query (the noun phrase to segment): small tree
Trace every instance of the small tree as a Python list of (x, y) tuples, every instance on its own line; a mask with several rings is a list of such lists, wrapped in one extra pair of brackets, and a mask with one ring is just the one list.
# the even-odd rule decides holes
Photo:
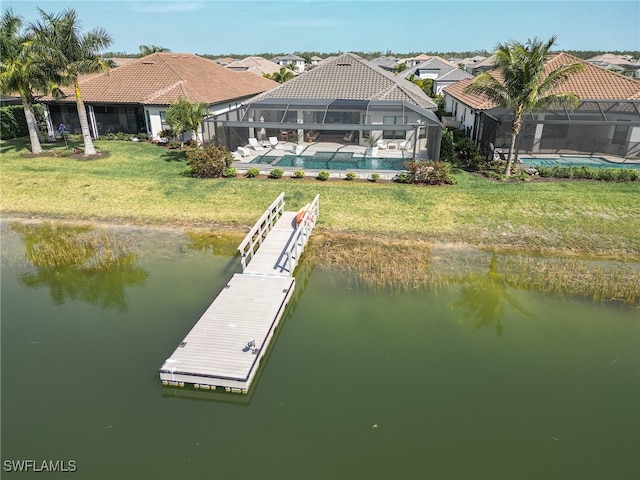
[(208, 108), (206, 104), (201, 102), (193, 104), (183, 97), (179, 97), (177, 102), (170, 105), (166, 112), (167, 123), (169, 123), (176, 134), (181, 136), (181, 149), (184, 143), (184, 133), (188, 131), (193, 133), (198, 145), (202, 143), (200, 135), (200, 131), (202, 122), (207, 113)]
[(279, 83), (283, 83), (295, 77), (295, 75), (293, 71), (283, 66), (279, 71), (272, 74), (263, 74), (264, 77), (275, 81)]

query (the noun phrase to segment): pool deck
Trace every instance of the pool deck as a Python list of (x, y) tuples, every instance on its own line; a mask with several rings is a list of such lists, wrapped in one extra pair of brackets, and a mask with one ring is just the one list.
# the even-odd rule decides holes
[[(257, 151), (250, 147), (245, 147), (249, 154), (245, 158), (234, 152), (235, 161), (232, 166), (242, 173), (251, 167), (259, 167), (262, 174), (268, 174), (272, 169), (277, 167), (267, 164), (249, 163), (257, 157), (264, 156), (274, 157), (288, 155), (296, 155), (295, 150), (296, 146), (302, 147), (302, 151), (296, 154), (303, 156), (311, 156), (319, 152), (329, 152), (352, 153), (355, 158), (364, 157), (367, 147), (353, 144), (345, 144), (330, 142), (318, 142), (297, 144), (293, 142), (282, 142), (283, 149), (277, 149), (265, 146), (263, 150)], [(399, 141), (390, 143), (392, 148), (379, 149), (377, 157), (381, 158), (409, 160), (413, 158), (413, 149), (402, 150), (398, 147)], [(368, 179), (372, 173), (378, 173), (381, 179), (391, 179), (397, 174), (397, 170), (379, 170), (359, 169), (354, 171), (359, 178)], [(334, 170), (330, 172), (330, 178), (344, 178), (349, 170)], [(416, 159), (428, 158), (427, 150), (416, 149)], [(300, 170), (300, 167), (279, 167), (289, 174), (296, 170)], [(312, 174), (316, 173), (320, 170), (304, 168), (305, 172)]]

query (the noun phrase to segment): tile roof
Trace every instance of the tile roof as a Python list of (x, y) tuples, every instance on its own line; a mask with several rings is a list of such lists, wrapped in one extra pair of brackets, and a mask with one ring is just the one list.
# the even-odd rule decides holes
[[(225, 67), (236, 71), (247, 71), (255, 74), (261, 76), (264, 74), (272, 74), (279, 71), (282, 67), (278, 64), (262, 57), (252, 56), (226, 64)], [(287, 68), (287, 70), (294, 74), (298, 74)]]
[(438, 82), (449, 82), (460, 81), (460, 80), (473, 78), (473, 76), (464, 70), (459, 68), (455, 68), (439, 76), (436, 80)]
[(251, 99), (252, 102), (269, 98), (276, 98), (373, 100), (405, 101), (427, 109), (433, 109), (437, 108), (434, 102), (415, 84), (398, 78), (393, 74), (352, 53), (348, 53), (322, 61), (315, 68), (298, 76), (271, 90)]
[[(181, 95), (191, 102), (203, 102), (207, 104), (213, 104), (254, 95), (274, 87), (277, 83), (249, 72), (236, 72), (222, 66), (211, 60), (191, 54), (159, 52), (138, 59), (102, 74), (88, 76), (81, 79), (81, 90), (84, 101), (91, 103), (129, 103), (153, 105), (167, 105), (176, 101)], [(73, 88), (62, 89), (67, 96), (66, 101), (75, 101)], [(52, 97), (44, 97), (44, 101), (51, 101)]]
[(415, 66), (408, 69), (400, 73), (399, 76), (402, 78), (407, 78), (416, 73), (416, 71), (423, 70), (438, 70), (438, 78), (448, 72), (452, 70), (459, 70), (458, 66), (451, 63), (445, 60), (440, 57), (435, 56), (429, 58)]
[[(562, 65), (580, 62), (586, 65), (586, 71), (574, 74), (557, 88), (556, 92), (570, 92), (576, 94), (581, 100), (640, 100), (640, 80), (627, 77), (598, 67), (566, 53), (549, 54), (545, 68), (549, 72)], [(473, 81), (469, 79), (458, 82), (443, 89), (445, 93), (473, 108), (482, 110), (494, 108), (496, 105), (482, 96), (465, 93), (464, 89)], [(500, 78), (499, 72), (489, 71), (488, 73), (493, 74), (496, 78)]]

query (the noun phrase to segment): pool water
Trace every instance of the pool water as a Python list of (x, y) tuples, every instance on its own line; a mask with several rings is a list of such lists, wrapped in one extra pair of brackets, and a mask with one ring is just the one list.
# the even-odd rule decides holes
[(554, 158), (535, 157), (521, 157), (520, 159), (526, 166), (565, 166), (563, 167), (575, 166), (579, 167), (586, 166), (592, 168), (633, 168), (640, 169), (640, 163), (615, 163), (601, 157), (581, 156), (562, 156)]
[(329, 170), (403, 170), (407, 159), (393, 158), (363, 157), (353, 157), (353, 154), (348, 152), (318, 152), (311, 156), (288, 155), (278, 156), (261, 156), (254, 159), (249, 163), (258, 164), (266, 164), (277, 167), (284, 167), (306, 169)]

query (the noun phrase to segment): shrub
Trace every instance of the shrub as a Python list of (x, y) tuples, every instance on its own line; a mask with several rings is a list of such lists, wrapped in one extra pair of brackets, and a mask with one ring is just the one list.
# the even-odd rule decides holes
[(318, 180), (325, 181), (329, 179), (330, 175), (329, 171), (325, 170), (322, 170), (318, 173), (317, 178)]
[(434, 185), (455, 184), (456, 180), (452, 172), (452, 168), (450, 163), (441, 161), (423, 160), (410, 160), (405, 163), (406, 171), (396, 176), (393, 180), (399, 183), (409, 183)]
[(189, 150), (186, 154), (187, 164), (190, 168), (188, 175), (199, 178), (221, 178), (226, 168), (230, 167), (233, 160), (232, 155), (226, 147), (222, 146), (219, 147), (211, 146), (204, 149)]
[(441, 160), (446, 161), (454, 161), (454, 132), (448, 128), (442, 132), (440, 152), (440, 156)]
[(279, 179), (283, 177), (284, 171), (282, 168), (273, 168), (269, 173), (268, 177), (274, 179)]
[(169, 149), (180, 149), (181, 147), (181, 143), (177, 141), (173, 141), (169, 143), (168, 146)]
[[(24, 112), (24, 107), (21, 105), (13, 105), (0, 108), (0, 138), (5, 139), (10, 139), (28, 136), (28, 129)], [(46, 136), (47, 129), (43, 106), (39, 104), (34, 104), (33, 108), (38, 128), (41, 133)]]
[(226, 178), (232, 178), (237, 177), (237, 169), (233, 167), (225, 167), (222, 172), (222, 176)]
[(357, 178), (357, 174), (354, 172), (347, 172), (345, 176), (345, 180), (352, 181), (356, 179)]
[(247, 178), (252, 178), (256, 177), (260, 175), (260, 169), (257, 167), (251, 167), (247, 170), (246, 175)]
[(158, 132), (158, 136), (161, 138), (166, 138), (164, 139), (170, 140), (174, 138), (175, 136), (175, 134), (173, 130), (171, 129), (165, 129)]
[(305, 177), (305, 172), (302, 170), (297, 170), (293, 172), (292, 177), (293, 178), (301, 179)]
[(376, 173), (372, 173), (369, 179), (372, 182), (377, 182), (380, 178), (380, 174)]
[(604, 181), (631, 182), (640, 180), (640, 171), (633, 169), (624, 169), (604, 168), (592, 169), (587, 166), (575, 167), (565, 167), (556, 165), (551, 167), (545, 166), (541, 166), (537, 167), (540, 176), (544, 177), (563, 178), (594, 179)]

